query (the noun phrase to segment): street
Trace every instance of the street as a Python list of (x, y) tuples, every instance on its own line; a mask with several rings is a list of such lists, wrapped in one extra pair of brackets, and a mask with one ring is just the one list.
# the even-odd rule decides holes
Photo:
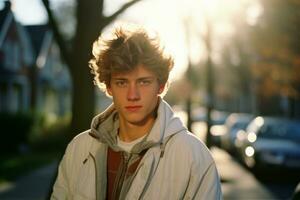
[[(258, 199), (273, 199), (271, 200), (280, 199), (290, 199), (297, 184), (300, 180), (300, 176), (291, 178), (286, 176), (291, 174), (281, 173), (271, 177), (262, 177), (258, 178), (250, 171), (243, 166), (233, 157), (223, 150), (216, 147), (212, 147), (211, 152), (216, 162), (217, 167), (220, 175), (221, 176), (223, 196), (224, 200), (235, 200), (243, 199), (247, 200)], [(194, 123), (192, 127), (192, 132), (204, 142), (205, 137), (206, 129), (205, 123), (200, 122), (198, 123)]]
[(290, 199), (294, 190), (296, 186), (297, 182), (291, 180), (279, 181), (277, 178), (277, 181), (273, 180), (265, 181), (260, 180), (249, 171), (242, 166), (233, 158), (229, 154), (222, 150), (217, 148), (213, 148), (211, 150), (217, 164), (217, 167), (221, 177), (222, 185), (222, 190), (224, 199), (232, 200), (233, 199)]

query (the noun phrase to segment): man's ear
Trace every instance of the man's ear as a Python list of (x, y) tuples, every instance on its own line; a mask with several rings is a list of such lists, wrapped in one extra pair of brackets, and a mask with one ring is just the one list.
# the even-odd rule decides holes
[(165, 84), (160, 84), (158, 94), (162, 94), (165, 88)]
[(112, 95), (111, 87), (109, 85), (106, 89), (108, 95), (109, 94), (111, 97)]

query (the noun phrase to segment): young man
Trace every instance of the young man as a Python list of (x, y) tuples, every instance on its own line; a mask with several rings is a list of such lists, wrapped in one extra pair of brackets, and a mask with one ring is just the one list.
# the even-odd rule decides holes
[(179, 118), (175, 117), (171, 107), (160, 97), (165, 89), (170, 71), (173, 66), (173, 61), (171, 57), (165, 55), (156, 38), (150, 38), (143, 29), (128, 30), (120, 27), (114, 31), (114, 38), (106, 40), (100, 37), (94, 44), (93, 49), (94, 58), (90, 62), (90, 66), (95, 77), (95, 83), (107, 92), (113, 99), (113, 104), (93, 119), (90, 130), (80, 134), (71, 141), (60, 164), (58, 176), (53, 188), (52, 199), (172, 199), (221, 199), (220, 181), (214, 161), (205, 145), (189, 132)]

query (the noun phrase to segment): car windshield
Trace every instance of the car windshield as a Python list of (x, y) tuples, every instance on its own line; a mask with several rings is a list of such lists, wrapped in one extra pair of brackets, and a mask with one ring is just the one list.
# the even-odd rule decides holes
[(246, 129), (246, 128), (248, 124), (247, 122), (238, 122), (234, 124), (233, 123), (232, 129)]
[(263, 126), (261, 128), (258, 134), (258, 137), (265, 138), (282, 139), (287, 140), (291, 140), (300, 142), (300, 124), (294, 123), (296, 124), (290, 123), (275, 123), (273, 124), (266, 124)]

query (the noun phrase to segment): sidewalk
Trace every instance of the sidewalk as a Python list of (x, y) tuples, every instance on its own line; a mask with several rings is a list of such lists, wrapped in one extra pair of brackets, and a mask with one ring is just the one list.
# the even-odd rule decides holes
[(17, 181), (13, 183), (9, 183), (0, 185), (0, 199), (3, 200), (45, 200), (47, 197), (51, 188), (51, 184), (55, 175), (57, 166), (57, 162), (55, 162), (50, 165), (41, 168), (27, 175), (20, 177)]
[(222, 187), (223, 199), (234, 200), (274, 200), (278, 199), (264, 186), (258, 181), (256, 179), (253, 174), (249, 173), (234, 160), (229, 154), (222, 150), (218, 148), (212, 148), (211, 152), (212, 152), (214, 158), (222, 181)]
[[(276, 200), (277, 198), (272, 195), (271, 192), (256, 179), (253, 174), (250, 173), (246, 170), (226, 152), (218, 148), (212, 148), (211, 151), (217, 166), (218, 171), (220, 175), (222, 183), (221, 187), (222, 187), (223, 200)], [(206, 124), (202, 122), (192, 124), (192, 130), (195, 135), (203, 141), (205, 141)]]

